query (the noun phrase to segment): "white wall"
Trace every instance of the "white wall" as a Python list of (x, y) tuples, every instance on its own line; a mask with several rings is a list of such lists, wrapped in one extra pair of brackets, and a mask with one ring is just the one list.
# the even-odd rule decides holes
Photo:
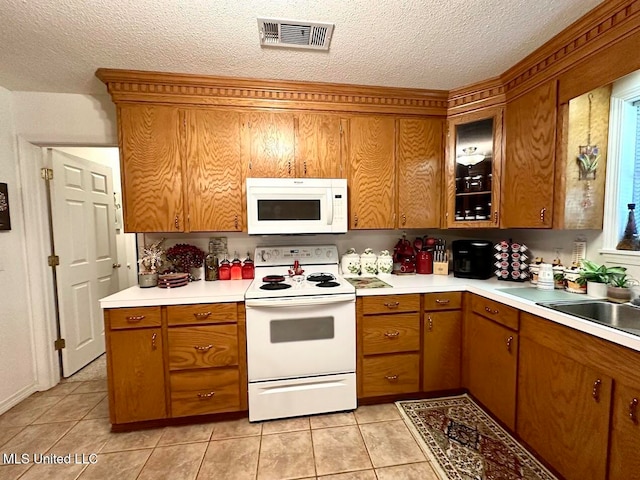
[(0, 87), (0, 182), (7, 183), (8, 187), (12, 231), (0, 231), (0, 413), (30, 394), (35, 383), (35, 365), (32, 346), (31, 315), (27, 292), (26, 252), (24, 246), (23, 206), (17, 164), (16, 141), (11, 92)]

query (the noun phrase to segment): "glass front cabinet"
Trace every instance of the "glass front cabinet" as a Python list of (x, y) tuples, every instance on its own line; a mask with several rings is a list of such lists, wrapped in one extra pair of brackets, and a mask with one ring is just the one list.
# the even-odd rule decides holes
[(503, 108), (490, 108), (452, 118), (448, 122), (447, 157), (447, 182), (446, 223), (449, 228), (476, 228), (499, 227), (500, 188), (502, 156)]

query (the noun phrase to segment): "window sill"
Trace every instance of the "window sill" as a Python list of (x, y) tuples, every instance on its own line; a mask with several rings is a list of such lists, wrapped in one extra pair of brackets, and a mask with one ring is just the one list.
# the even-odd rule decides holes
[(600, 249), (598, 251), (605, 261), (617, 264), (628, 265), (640, 265), (640, 251), (614, 250), (616, 249)]

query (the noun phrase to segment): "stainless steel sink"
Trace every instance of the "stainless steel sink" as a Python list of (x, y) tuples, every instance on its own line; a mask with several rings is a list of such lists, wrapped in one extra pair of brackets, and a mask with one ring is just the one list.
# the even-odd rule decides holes
[(541, 302), (538, 304), (548, 308), (602, 324), (608, 326), (622, 330), (636, 335), (640, 335), (640, 308), (627, 304), (618, 304), (605, 301), (595, 301), (573, 302)]

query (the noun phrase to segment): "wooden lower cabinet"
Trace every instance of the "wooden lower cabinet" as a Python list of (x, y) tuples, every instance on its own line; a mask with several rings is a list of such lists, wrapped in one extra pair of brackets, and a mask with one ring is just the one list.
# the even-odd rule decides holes
[(167, 412), (165, 393), (163, 347), (161, 328), (141, 328), (137, 329), (119, 330), (109, 332), (107, 336), (107, 350), (109, 381), (110, 419), (112, 424), (117, 424), (167, 418)]
[(419, 372), (420, 368), (419, 361), (419, 353), (408, 353), (368, 356), (363, 359), (363, 377), (362, 381), (363, 389), (363, 393), (365, 397), (372, 397), (417, 392), (420, 390), (419, 379)]
[(424, 338), (423, 345), (423, 369), (422, 390), (426, 392), (461, 388), (461, 350), (462, 314), (460, 310), (440, 312), (425, 312), (423, 323)]
[(225, 412), (231, 412), (240, 410), (239, 381), (239, 372), (237, 368), (226, 368), (224, 369), (213, 369), (172, 372), (170, 377), (171, 399), (171, 416), (176, 417)]
[(472, 312), (466, 320), (466, 348), (467, 364), (466, 387), (477, 399), (508, 427), (513, 430), (515, 426), (516, 402), (517, 361), (518, 353), (518, 333)]
[[(602, 479), (606, 477), (607, 446), (612, 384), (611, 378), (524, 337), (520, 345), (520, 355), (518, 389), (518, 411), (517, 434), (568, 480)], [(633, 475), (621, 478), (631, 479)]]
[(609, 480), (624, 480), (635, 478), (640, 472), (640, 432), (639, 416), (640, 412), (640, 385), (628, 386), (615, 381), (611, 422), (609, 470)]

